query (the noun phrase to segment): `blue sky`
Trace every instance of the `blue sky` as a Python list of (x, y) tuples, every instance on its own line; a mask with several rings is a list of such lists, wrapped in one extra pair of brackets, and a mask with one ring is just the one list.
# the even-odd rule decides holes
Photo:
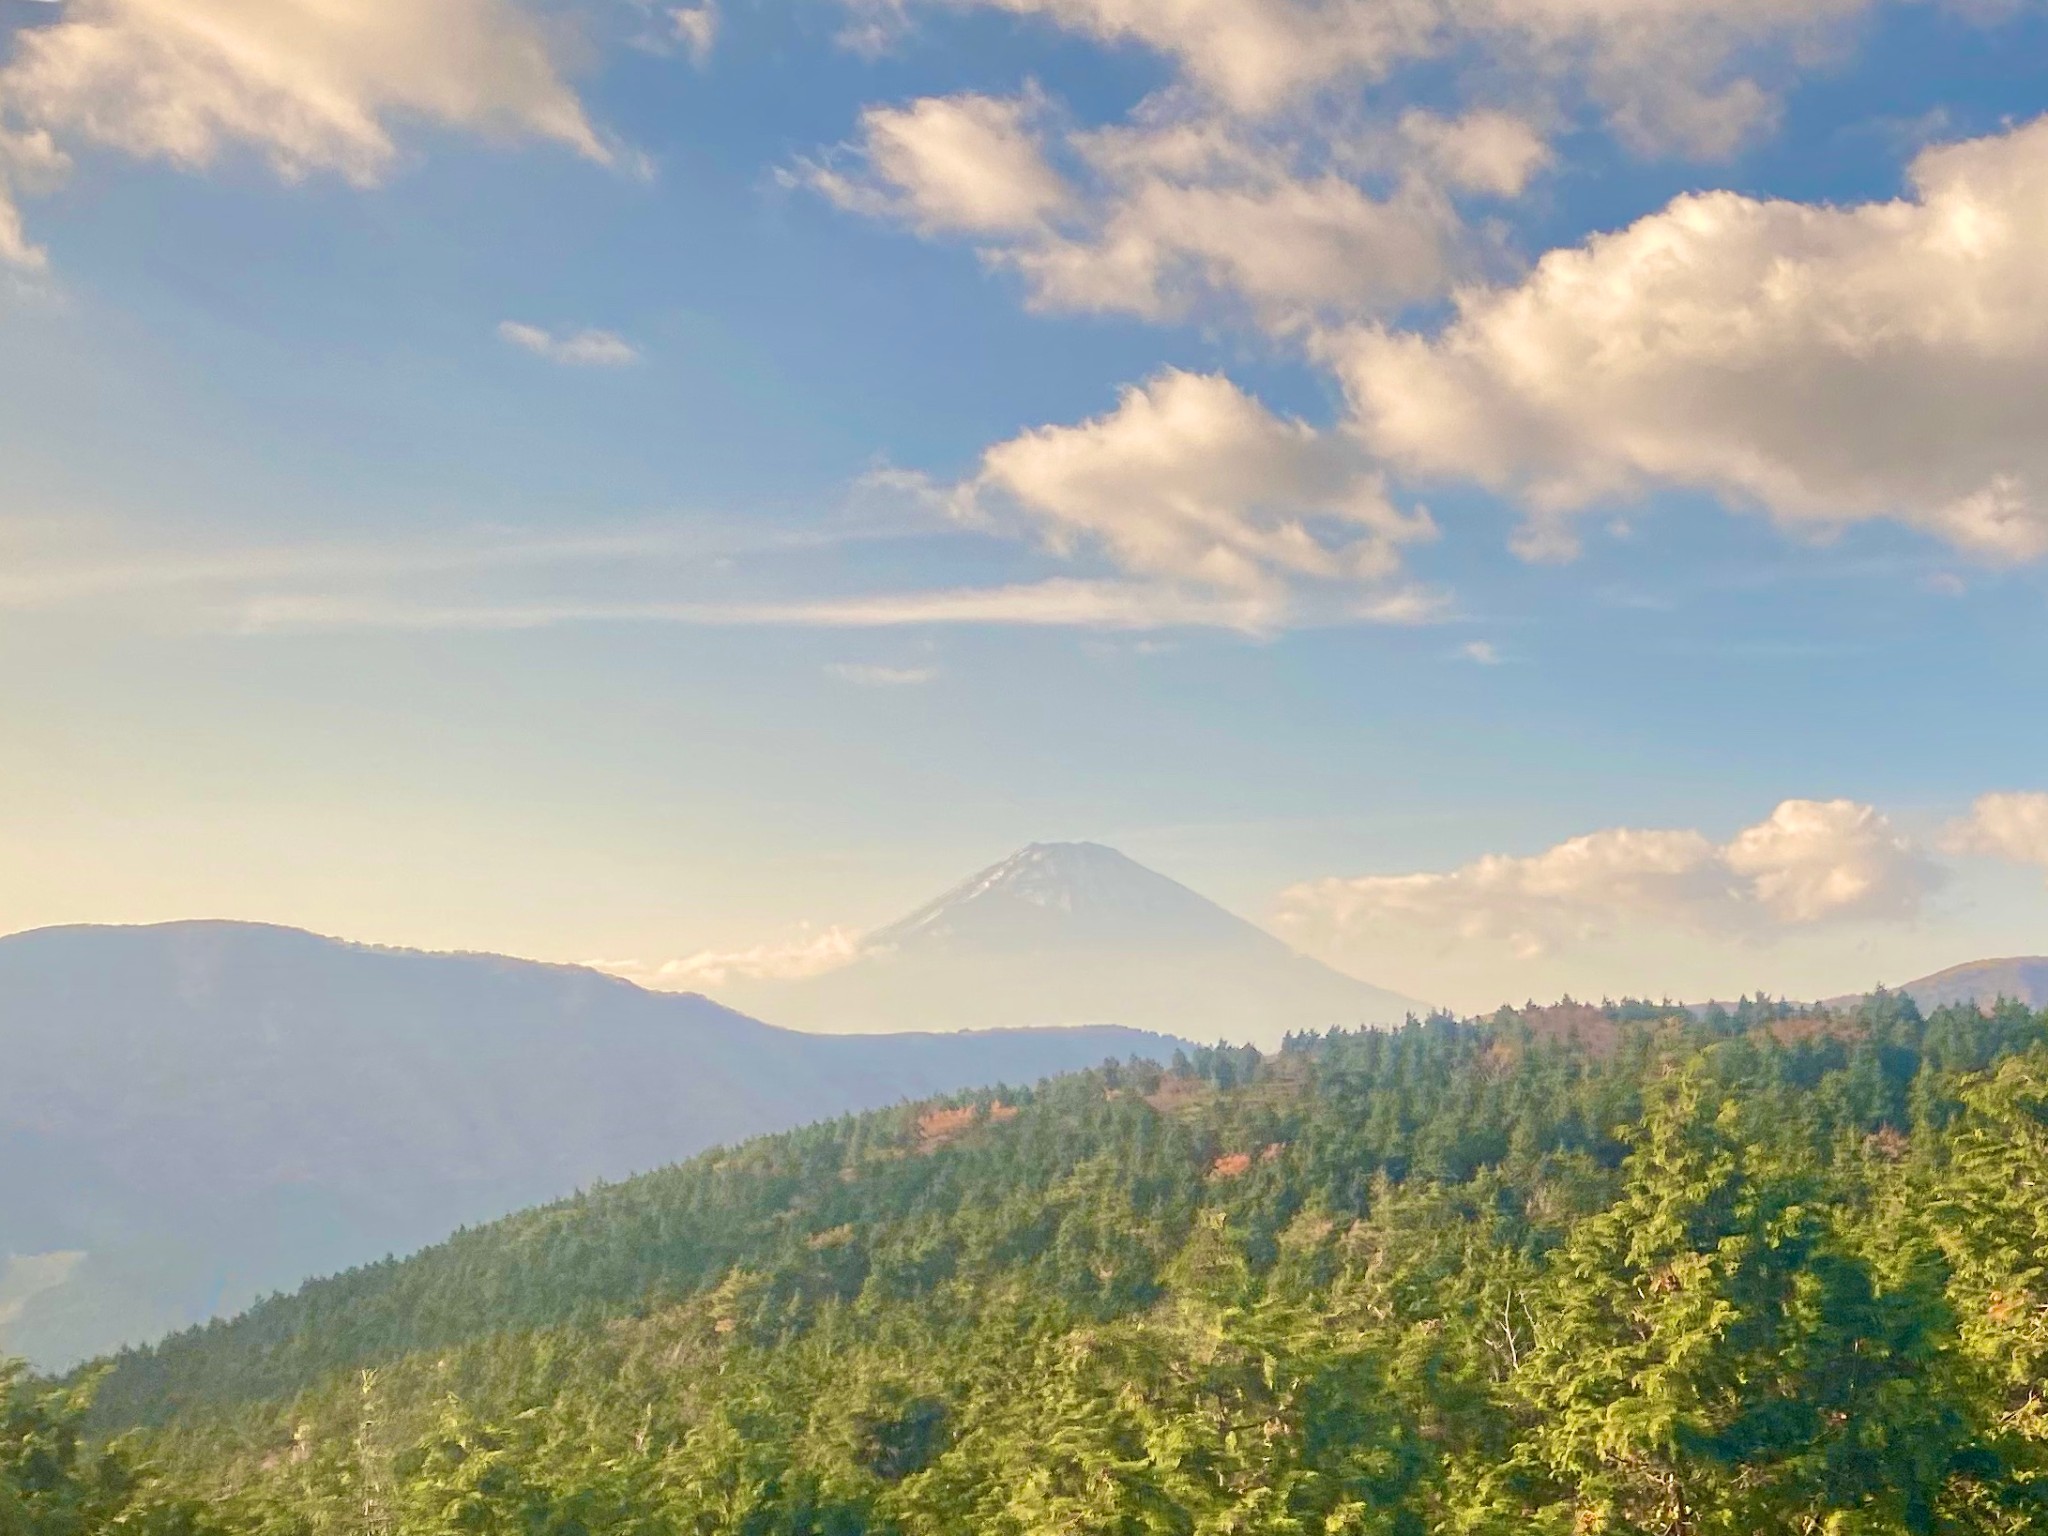
[(217, 915), (280, 920), (370, 940), (592, 959), (682, 985), (734, 953), (797, 970), (1025, 840), (1108, 840), (1374, 981), (1464, 1006), (1560, 991), (1838, 991), (1988, 953), (2048, 949), (2041, 558), (2048, 553), (2048, 212), (2048, 12), (2034, 4), (1403, 0), (906, 0), (899, 5), (577, 2), (0, 0), (0, 253), (0, 869), (0, 927)]

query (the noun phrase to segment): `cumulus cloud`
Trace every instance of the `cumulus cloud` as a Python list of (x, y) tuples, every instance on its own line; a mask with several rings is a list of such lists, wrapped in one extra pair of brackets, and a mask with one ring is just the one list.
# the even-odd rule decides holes
[(1461, 262), (1462, 220), (1440, 185), (1424, 175), (1402, 174), (1377, 193), (1300, 146), (1247, 137), (1222, 122), (1199, 120), (1100, 131), (1076, 138), (1075, 148), (1094, 173), (1095, 194), (1082, 217), (1047, 237), (1002, 254), (1029, 280), (1035, 302), (1047, 308), (1127, 312), (1162, 320), (1207, 307), (1242, 307), (1270, 328), (1288, 329), (1319, 315), (1388, 312), (1439, 294)]
[(1975, 802), (1969, 817), (1950, 829), (1950, 845), (1957, 852), (1985, 855), (2048, 869), (2048, 792), (2003, 792), (1984, 795)]
[[(990, 261), (1023, 274), (1035, 306), (1170, 319), (1220, 305), (1240, 309), (1268, 330), (1297, 331), (1308, 320), (1388, 315), (1432, 299), (1500, 257), (1489, 234), (1475, 236), (1461, 200), (1518, 198), (1554, 158), (1541, 124), (1571, 120), (1588, 103), (1638, 147), (1724, 154), (1773, 116), (1773, 96), (1743, 69), (1766, 58), (1797, 63), (1875, 0), (926, 0), (928, 8), (985, 6), (1031, 16), (1101, 42), (1144, 45), (1177, 61), (1183, 76), (1117, 125), (1064, 129), (1036, 90), (1014, 100), (968, 94), (868, 110), (853, 145), (803, 174), (843, 206), (909, 223), (924, 233), (973, 235)], [(1474, 105), (1455, 116), (1414, 109), (1390, 121), (1376, 116), (1360, 90), (1400, 66), (1425, 62), (1457, 73)], [(2000, 516), (1997, 505), (1959, 505), (1957, 520)], [(891, 0), (881, 11), (901, 18), (909, 0)]]
[[(1077, 126), (1041, 95), (936, 97), (866, 113), (858, 139), (810, 179), (846, 207), (972, 241), (990, 265), (1019, 274), (1038, 309), (1249, 321), (1339, 373), (1353, 406), (1347, 435), (1408, 484), (1477, 480), (1525, 509), (1515, 548), (1532, 561), (1573, 558), (1582, 514), (1671, 489), (1699, 490), (1820, 539), (1861, 521), (1901, 522), (1987, 563), (2048, 556), (2048, 446), (2031, 403), (2048, 387), (2048, 294), (2035, 255), (2048, 241), (2048, 122), (1919, 154), (1904, 198), (1840, 208), (1714, 192), (1680, 198), (1648, 218), (1521, 266), (1487, 201), (1519, 198), (1555, 159), (1546, 135), (1596, 115), (1641, 150), (1723, 154), (1773, 117), (1776, 85), (1840, 45), (1870, 0), (885, 0), (865, 14), (902, 23), (915, 9), (1003, 9), (1106, 44), (1146, 47), (1175, 62), (1178, 77), (1117, 124)], [(1385, 113), (1388, 77), (1413, 65), (1445, 74), (1463, 111)], [(1451, 297), (1449, 322), (1416, 330), (1418, 306)]]
[(1427, 512), (1398, 510), (1370, 465), (1348, 439), (1278, 416), (1224, 377), (1167, 370), (1144, 386), (1127, 389), (1115, 411), (1078, 424), (1032, 430), (988, 449), (972, 489), (979, 504), (1015, 510), (1058, 553), (1095, 552), (1129, 575), (1179, 590), (1236, 600), (1278, 623), (1303, 585), (1328, 589), (1365, 607), (1385, 601), (1401, 567), (1402, 547), (1435, 536)]
[(1933, 865), (1874, 808), (1844, 799), (1829, 801), (1787, 800), (1765, 822), (1742, 831), (1718, 852), (1719, 859), (1741, 883), (1742, 894), (1779, 923), (1796, 925), (1843, 919), (1904, 919), (1914, 916), (1937, 878)]
[(505, 321), (498, 326), (498, 335), (507, 343), (553, 362), (571, 366), (598, 367), (620, 367), (639, 361), (640, 353), (632, 344), (612, 332), (593, 329), (556, 332), (521, 322)]
[(1479, 110), (1455, 119), (1417, 110), (1404, 114), (1398, 128), (1403, 139), (1420, 151), (1446, 183), (1458, 189), (1504, 198), (1519, 197), (1535, 174), (1552, 163), (1553, 154), (1541, 131), (1524, 117), (1500, 110)]
[(826, 162), (805, 164), (801, 173), (810, 184), (843, 207), (869, 214), (899, 218), (928, 233), (1014, 234), (1038, 229), (1068, 200), (1067, 188), (1044, 158), (1036, 122), (1040, 105), (1034, 97), (1007, 99), (969, 94), (918, 100), (905, 107), (873, 107), (863, 112), (851, 170)]
[[(38, 144), (47, 163), (56, 143), (84, 141), (191, 169), (207, 167), (232, 148), (253, 150), (286, 179), (330, 171), (362, 186), (379, 181), (397, 157), (392, 124), (410, 118), (488, 135), (552, 140), (601, 163), (612, 158), (564, 78), (546, 32), (511, 0), (72, 0), (58, 23), (16, 31), (12, 56), (0, 71), (0, 99), (13, 136)], [(0, 252), (21, 263), (27, 247), (0, 215)]]
[(1874, 808), (1849, 801), (1787, 800), (1765, 821), (1718, 845), (1698, 830), (1610, 829), (1575, 838), (1533, 856), (1489, 855), (1451, 872), (1320, 880), (1293, 887), (1281, 897), (1281, 923), (1304, 941), (1328, 947), (1401, 933), (1502, 944), (1524, 957), (1643, 922), (1705, 932), (1762, 936), (1789, 928), (1849, 920), (1903, 920), (1915, 916), (1938, 878), (1934, 866)]
[(1431, 120), (1430, 148), (1407, 155), (1439, 170), (1395, 165), (1368, 188), (1325, 147), (1253, 132), (1217, 115), (1160, 110), (1123, 126), (1053, 132), (1045, 100), (1034, 92), (1012, 100), (965, 94), (867, 110), (857, 140), (834, 157), (800, 167), (799, 177), (847, 209), (903, 222), (925, 233), (974, 237), (988, 261), (1022, 274), (1035, 307), (1171, 318), (1207, 305), (1242, 309), (1270, 327), (1292, 327), (1312, 317), (1383, 312), (1438, 295), (1462, 262), (1463, 224), (1446, 188), (1525, 180), (1544, 159), (1540, 141), (1522, 142), (1502, 119)]
[(1684, 197), (1627, 228), (1545, 256), (1522, 282), (1461, 293), (1454, 320), (1436, 336), (1367, 327), (1324, 340), (1323, 355), (1341, 370), (1366, 440), (1411, 475), (1475, 479), (1518, 498), (1532, 518), (1522, 548), (1535, 557), (1570, 554), (1575, 514), (1662, 487), (1693, 487), (1821, 533), (1870, 518), (1901, 521), (1986, 561), (2032, 560), (2048, 553), (2048, 441), (2037, 402), (2048, 395), (2048, 291), (2039, 254), (2048, 243), (2048, 119), (1994, 136), (1924, 151), (1911, 166), (1912, 195), (1884, 203), (1831, 208), (1721, 192)]
[[(1771, 115), (1769, 93), (1729, 68), (1767, 45), (1775, 57), (1869, 6), (1869, 0), (1185, 0), (935, 0), (932, 4), (985, 5), (1034, 16), (1102, 42), (1143, 44), (1179, 61), (1186, 79), (1144, 102), (1124, 124), (1051, 131), (1049, 106), (1036, 90), (1014, 101), (967, 94), (868, 110), (854, 145), (803, 175), (845, 207), (910, 223), (925, 234), (972, 234), (991, 261), (1022, 273), (1035, 306), (1171, 319), (1205, 308), (1236, 307), (1270, 330), (1296, 330), (1308, 319), (1392, 314), (1440, 295), (1500, 254), (1469, 228), (1459, 200), (1517, 198), (1554, 159), (1538, 120), (1570, 112), (1568, 80), (1601, 102), (1617, 129), (1646, 147), (1668, 142), (1720, 154)], [(1414, 110), (1386, 122), (1361, 105), (1305, 100), (1327, 86), (1353, 90), (1405, 62), (1446, 59), (1473, 65), (1475, 97), (1514, 79), (1515, 108), (1483, 101), (1457, 116)]]
[(818, 929), (807, 926), (791, 937), (736, 950), (705, 950), (689, 956), (652, 964), (631, 960), (593, 960), (586, 963), (592, 967), (659, 990), (693, 990), (724, 985), (734, 981), (793, 980), (823, 974), (852, 963), (861, 954), (861, 935), (854, 929), (836, 926)]

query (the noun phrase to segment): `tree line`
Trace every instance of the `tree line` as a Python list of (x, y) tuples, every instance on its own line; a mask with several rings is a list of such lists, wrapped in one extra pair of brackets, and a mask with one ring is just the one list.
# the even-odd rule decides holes
[(2048, 1532), (2048, 1017), (2014, 1006), (1920, 1011), (1883, 993), (1844, 1013), (1751, 1002), (1700, 1016), (1660, 1004), (1567, 1005), (1294, 1039), (1274, 1055), (1223, 1047), (843, 1120), (755, 1142), (460, 1235), (427, 1253), (338, 1276), (56, 1384), (0, 1377), (0, 1533), (181, 1530), (271, 1536), (678, 1533), (702, 1536), (1372, 1533), (1385, 1535)]

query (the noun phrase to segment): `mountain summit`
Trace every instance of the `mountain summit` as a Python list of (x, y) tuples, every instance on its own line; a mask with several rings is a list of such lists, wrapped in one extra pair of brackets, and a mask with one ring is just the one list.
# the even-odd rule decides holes
[(737, 982), (722, 990), (723, 998), (778, 1022), (821, 1031), (921, 1030), (1115, 1023), (1199, 1038), (1275, 1043), (1289, 1031), (1395, 1023), (1425, 1005), (1334, 971), (1188, 888), (1101, 844), (1033, 843), (867, 938), (852, 965), (803, 980)]
[(1284, 950), (1280, 942), (1184, 886), (1101, 844), (1083, 843), (1034, 843), (974, 876), (912, 914), (870, 936), (864, 948), (875, 953), (979, 949), (1003, 954), (1049, 946), (1100, 948), (1172, 949), (1197, 940)]

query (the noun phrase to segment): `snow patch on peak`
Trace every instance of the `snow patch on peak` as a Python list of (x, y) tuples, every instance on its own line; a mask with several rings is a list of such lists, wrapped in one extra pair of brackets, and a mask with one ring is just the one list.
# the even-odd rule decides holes
[(1181, 885), (1098, 843), (1033, 843), (966, 880), (931, 903), (870, 937), (866, 947), (870, 953), (892, 953), (908, 948), (1012, 951), (1080, 946), (1155, 949), (1214, 945), (1279, 947), (1277, 940)]

